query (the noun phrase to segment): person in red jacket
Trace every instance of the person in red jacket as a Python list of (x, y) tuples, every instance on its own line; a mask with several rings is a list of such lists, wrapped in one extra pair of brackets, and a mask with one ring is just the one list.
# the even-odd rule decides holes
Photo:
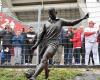
[(69, 40), (73, 42), (74, 55), (75, 60), (75, 64), (80, 64), (80, 56), (82, 44), (81, 35), (80, 30), (76, 28), (73, 29), (74, 34), (73, 38)]
[(81, 64), (84, 65), (85, 63), (85, 42), (84, 31), (84, 27), (83, 26), (79, 26), (78, 30), (80, 31), (81, 35), (82, 46), (81, 51)]

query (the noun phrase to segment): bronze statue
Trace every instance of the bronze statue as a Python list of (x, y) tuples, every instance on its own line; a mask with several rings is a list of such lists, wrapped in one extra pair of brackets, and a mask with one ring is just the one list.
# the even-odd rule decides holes
[(72, 21), (69, 21), (64, 19), (58, 18), (56, 17), (57, 11), (53, 8), (52, 8), (48, 10), (49, 18), (49, 19), (46, 24), (45, 23), (43, 27), (42, 31), (43, 30), (40, 34), (35, 45), (32, 47), (32, 51), (33, 50), (37, 48), (37, 46), (41, 44), (43, 46), (40, 52), (40, 54), (43, 54), (43, 56), (39, 65), (36, 69), (34, 73), (34, 75), (32, 72), (28, 73), (26, 73), (26, 77), (30, 80), (35, 80), (37, 76), (41, 73), (44, 68), (45, 70), (45, 78), (48, 78), (49, 74), (48, 65), (48, 59), (52, 58), (54, 55), (56, 51), (59, 44), (58, 38), (60, 34), (61, 30), (63, 26), (73, 26), (79, 23), (83, 20), (88, 18), (89, 16), (89, 14), (85, 15), (83, 18)]

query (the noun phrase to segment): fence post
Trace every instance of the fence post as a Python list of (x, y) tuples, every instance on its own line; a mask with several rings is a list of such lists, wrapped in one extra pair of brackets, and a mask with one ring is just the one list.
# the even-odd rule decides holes
[[(38, 27), (37, 25), (38, 29), (37, 27), (38, 31), (38, 35), (39, 33), (39, 32), (41, 25), (41, 9), (42, 11), (41, 5), (38, 9)], [(37, 47), (37, 58), (36, 63), (39, 64), (39, 47)]]

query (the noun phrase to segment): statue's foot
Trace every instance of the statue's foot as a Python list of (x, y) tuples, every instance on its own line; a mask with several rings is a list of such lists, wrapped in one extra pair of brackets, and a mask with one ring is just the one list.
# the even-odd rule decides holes
[(48, 79), (50, 70), (48, 69), (45, 74), (45, 79)]
[(34, 80), (36, 79), (32, 76), (29, 80)]

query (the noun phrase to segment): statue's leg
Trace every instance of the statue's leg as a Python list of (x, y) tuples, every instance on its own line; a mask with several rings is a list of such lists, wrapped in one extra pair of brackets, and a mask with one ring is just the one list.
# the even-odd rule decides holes
[(50, 71), (48, 68), (48, 62), (45, 66), (45, 79), (47, 79), (49, 75), (49, 71)]
[(50, 46), (48, 46), (44, 54), (40, 64), (37, 68), (33, 76), (32, 77), (36, 78), (42, 71), (45, 67), (46, 68), (48, 69), (47, 62), (48, 64), (48, 59), (52, 58), (54, 54), (56, 51), (56, 49), (54, 47)]
[[(45, 78), (46, 80), (49, 76), (50, 69), (49, 71), (48, 66), (48, 62), (45, 66)], [(54, 54), (56, 51), (56, 49), (52, 48), (54, 49), (50, 50), (51, 51), (50, 54), (49, 53), (47, 58), (50, 59), (54, 56)]]
[[(26, 73), (25, 71), (25, 75), (28, 79), (31, 78), (34, 73), (35, 72), (31, 69), (29, 69)], [(41, 52), (39, 54), (41, 55), (41, 59), (42, 57), (45, 52), (47, 47), (45, 46), (43, 47), (39, 50)], [(40, 57), (39, 56), (39, 58), (40, 58)], [(40, 62), (39, 61), (39, 63), (40, 63)]]
[[(42, 58), (44, 53), (45, 53), (47, 46), (43, 47), (44, 46), (41, 47), (41, 45), (39, 48), (40, 50), (39, 49), (40, 53), (39, 57), (40, 55), (39, 60), (39, 64), (41, 59)], [(45, 79), (47, 79), (49, 74), (48, 63), (46, 63), (45, 68)]]

